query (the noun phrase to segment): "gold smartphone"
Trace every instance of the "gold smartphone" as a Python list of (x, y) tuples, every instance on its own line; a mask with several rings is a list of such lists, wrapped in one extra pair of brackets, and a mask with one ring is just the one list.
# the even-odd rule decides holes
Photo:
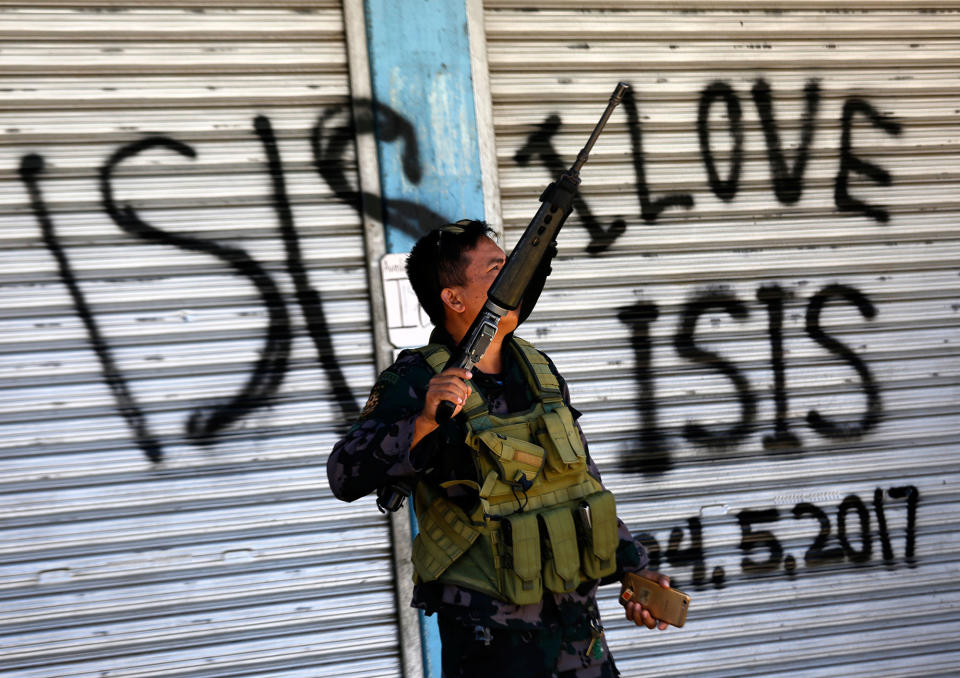
[(681, 628), (685, 622), (690, 601), (690, 596), (676, 589), (662, 587), (659, 583), (634, 573), (627, 573), (623, 581), (625, 585), (620, 597), (621, 604), (631, 601), (638, 602), (648, 609), (654, 618)]

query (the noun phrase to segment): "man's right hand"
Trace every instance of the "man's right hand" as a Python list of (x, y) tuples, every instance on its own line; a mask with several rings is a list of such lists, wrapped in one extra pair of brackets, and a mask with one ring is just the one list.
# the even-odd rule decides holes
[(429, 381), (423, 409), (415, 422), (414, 438), (411, 445), (411, 449), (424, 437), (437, 428), (436, 417), (436, 409), (442, 401), (452, 402), (455, 406), (453, 416), (459, 413), (473, 390), (467, 382), (472, 376), (472, 372), (461, 368), (450, 367), (435, 376)]

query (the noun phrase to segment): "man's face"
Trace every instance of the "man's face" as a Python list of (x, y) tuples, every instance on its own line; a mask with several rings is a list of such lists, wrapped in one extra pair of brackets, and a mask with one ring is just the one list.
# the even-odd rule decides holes
[[(464, 305), (463, 315), (467, 323), (471, 322), (486, 302), (488, 290), (500, 272), (506, 260), (505, 252), (492, 240), (484, 236), (478, 242), (475, 248), (466, 252), (463, 257), (467, 262), (464, 272), (465, 284), (454, 287)], [(501, 320), (499, 334), (504, 334), (512, 331), (517, 327), (518, 309), (509, 313)]]

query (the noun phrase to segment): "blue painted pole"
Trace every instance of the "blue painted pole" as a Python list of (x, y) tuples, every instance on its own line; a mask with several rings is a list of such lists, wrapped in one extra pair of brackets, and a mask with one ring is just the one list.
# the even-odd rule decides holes
[[(365, 0), (365, 15), (375, 117), (375, 126), (384, 216), (387, 253), (408, 252), (419, 236), (440, 224), (464, 218), (485, 218), (465, 0)], [(420, 612), (420, 621), (425, 678), (440, 678), (441, 672), (439, 634), (435, 617), (427, 617)], [(412, 531), (416, 534), (416, 522), (411, 509)]]
[(464, 218), (485, 218), (467, 23), (465, 0), (365, 0), (368, 43), (383, 201), (387, 252), (408, 252), (418, 236), (443, 223)]

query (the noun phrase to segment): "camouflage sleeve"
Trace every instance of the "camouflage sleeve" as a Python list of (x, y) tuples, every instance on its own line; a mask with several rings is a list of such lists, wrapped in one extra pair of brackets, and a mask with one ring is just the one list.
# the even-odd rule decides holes
[(427, 383), (432, 376), (430, 369), (417, 353), (405, 353), (389, 368), (380, 375), (358, 420), (334, 447), (327, 461), (328, 482), (335, 496), (344, 501), (354, 501), (397, 479), (413, 479), (426, 465), (436, 448), (433, 433), (411, 450), (415, 421), (422, 409)]
[[(601, 584), (606, 584), (621, 580), (626, 572), (636, 572), (646, 568), (649, 563), (649, 558), (645, 548), (641, 542), (635, 538), (628, 527), (618, 518), (619, 543), (616, 555), (617, 563), (617, 569), (615, 573), (602, 580)], [(580, 414), (570, 403), (570, 396), (569, 389), (565, 381), (549, 358), (551, 370), (557, 377), (561, 388), (564, 401), (574, 414), (575, 424), (580, 436), (587, 457), (588, 471), (592, 476), (602, 483), (601, 475), (598, 467), (590, 454), (587, 440), (579, 423)]]

